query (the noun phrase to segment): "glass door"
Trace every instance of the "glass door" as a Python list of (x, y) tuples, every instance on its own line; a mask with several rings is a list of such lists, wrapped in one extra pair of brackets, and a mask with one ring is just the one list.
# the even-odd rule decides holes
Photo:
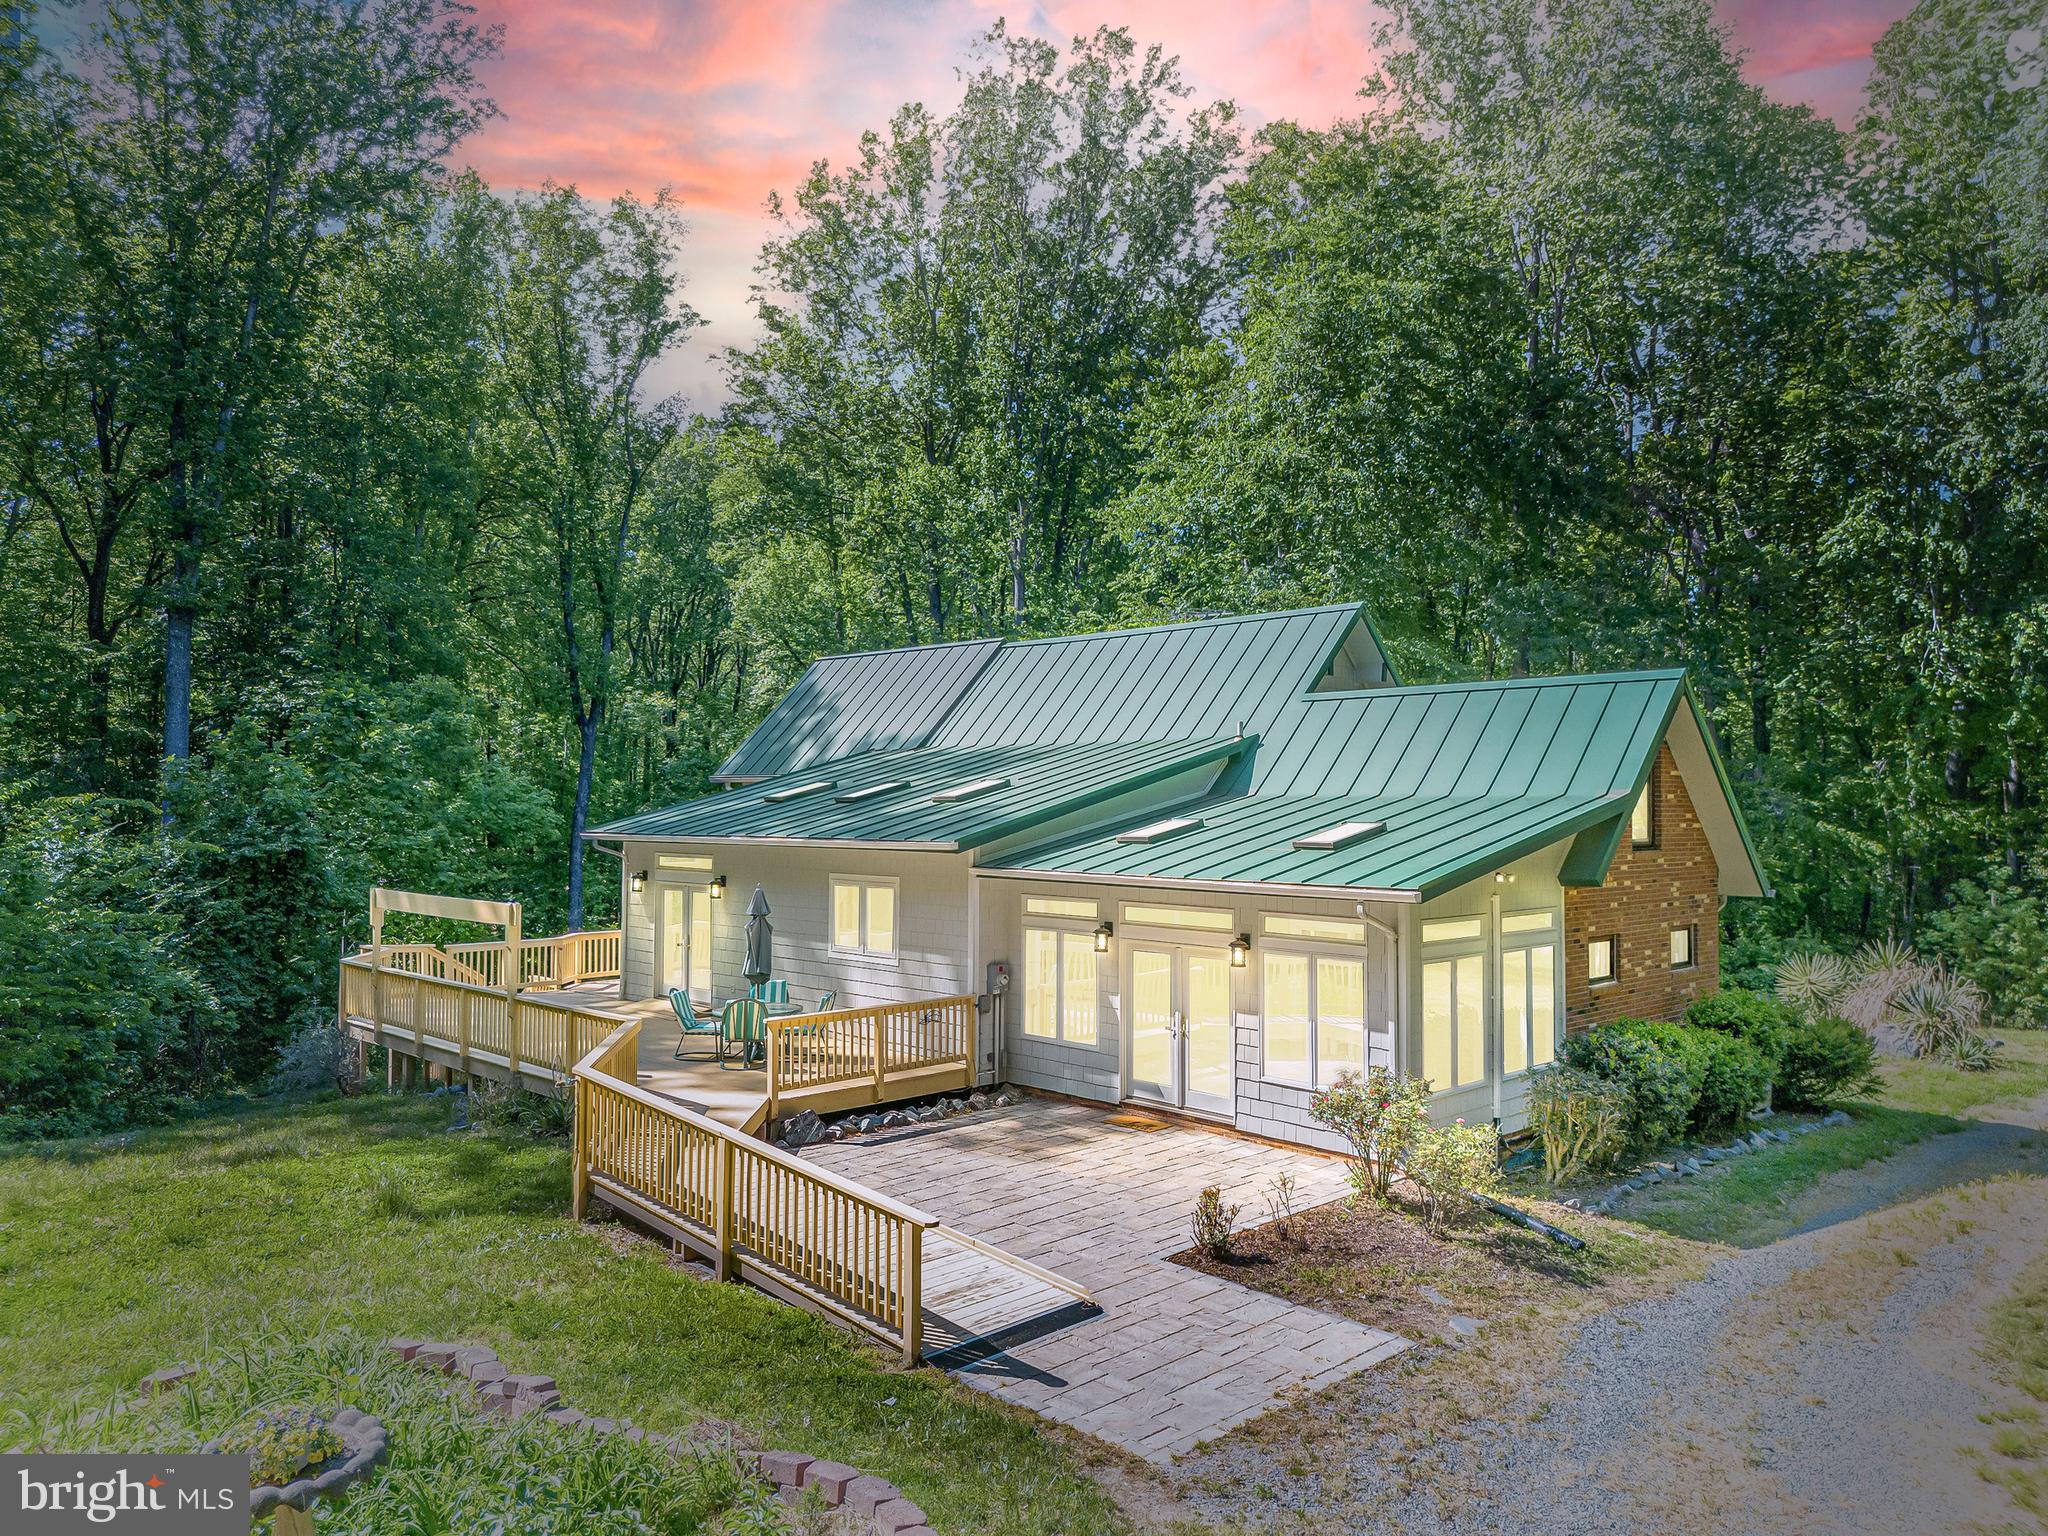
[(1225, 949), (1142, 943), (1128, 947), (1127, 1024), (1130, 1035), (1130, 1097), (1223, 1114), (1230, 1114), (1234, 1106), (1229, 952)]
[(691, 884), (662, 886), (660, 952), (662, 960), (660, 984), (664, 996), (672, 988), (684, 988), (694, 1007), (707, 1009), (712, 1003), (712, 900), (708, 886)]

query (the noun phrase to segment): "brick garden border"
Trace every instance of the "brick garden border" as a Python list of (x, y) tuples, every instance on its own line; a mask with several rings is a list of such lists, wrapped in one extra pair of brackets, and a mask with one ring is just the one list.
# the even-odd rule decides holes
[[(510, 1417), (538, 1414), (559, 1426), (656, 1445), (678, 1457), (699, 1455), (701, 1450), (678, 1436), (653, 1434), (628, 1420), (591, 1416), (565, 1404), (553, 1376), (510, 1373), (490, 1347), (395, 1338), (386, 1347), (401, 1360), (469, 1381), (485, 1409)], [(757, 1473), (788, 1505), (798, 1505), (815, 1490), (827, 1509), (846, 1509), (869, 1520), (874, 1536), (936, 1536), (922, 1511), (889, 1482), (848, 1465), (787, 1450), (767, 1450), (752, 1454)]]

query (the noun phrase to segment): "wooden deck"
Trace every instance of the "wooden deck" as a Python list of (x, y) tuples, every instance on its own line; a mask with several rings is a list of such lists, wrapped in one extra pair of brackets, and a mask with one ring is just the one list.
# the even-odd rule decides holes
[(607, 980), (561, 989), (559, 995), (576, 1000), (579, 1005), (642, 1021), (638, 1047), (637, 1082), (644, 1089), (669, 1097), (721, 1123), (746, 1131), (758, 1130), (766, 1118), (768, 1099), (766, 1070), (724, 1067), (700, 1054), (701, 1048), (693, 1045), (691, 1058), (679, 1062), (673, 1055), (680, 1031), (672, 1009), (666, 1001), (621, 1001), (617, 982)]

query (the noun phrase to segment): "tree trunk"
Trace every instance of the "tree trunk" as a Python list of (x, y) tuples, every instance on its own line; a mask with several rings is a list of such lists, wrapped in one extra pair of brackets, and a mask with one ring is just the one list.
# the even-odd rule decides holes
[(603, 705), (601, 699), (593, 699), (580, 720), (579, 763), (570, 837), (567, 929), (573, 933), (583, 927), (584, 900), (583, 876), (585, 850), (582, 835), (587, 823), (594, 771), (594, 757)]
[[(189, 465), (185, 455), (187, 431), (181, 402), (171, 409), (169, 429), (171, 466), (169, 500), (176, 545), (171, 586), (166, 612), (164, 684), (164, 756), (177, 764), (189, 758), (193, 628), (196, 614), (200, 534), (190, 506)], [(171, 819), (166, 796), (165, 820)]]

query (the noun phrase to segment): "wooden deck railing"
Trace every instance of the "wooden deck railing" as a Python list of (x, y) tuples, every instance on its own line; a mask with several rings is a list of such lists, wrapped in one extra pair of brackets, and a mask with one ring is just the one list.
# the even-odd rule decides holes
[[(418, 1056), (433, 1048), (452, 1058), (457, 1069), (469, 1073), (478, 1059), (506, 1069), (514, 1078), (524, 1072), (566, 1083), (575, 1064), (619, 1024), (619, 1016), (542, 993), (509, 995), (499, 987), (435, 976), (431, 963), (372, 969), (369, 954), (358, 954), (341, 962), (340, 1013), (369, 1023), (375, 1043), (391, 1045), (394, 1035)], [(395, 950), (387, 946), (382, 952), (388, 962)], [(407, 945), (404, 950), (432, 948)]]
[(894, 1075), (934, 1067), (960, 1068), (971, 1085), (975, 1056), (976, 1006), (971, 994), (890, 1003), (878, 1006), (768, 1019), (767, 1026), (768, 1117), (775, 1119), (783, 1097), (801, 1090), (872, 1081), (876, 1103), (883, 1100), (885, 1084)]
[(706, 1255), (722, 1279), (736, 1272), (770, 1292), (829, 1312), (900, 1347), (907, 1363), (916, 1363), (922, 1344), (921, 1295), (923, 1238), (933, 1218), (637, 1087), (632, 1080), (638, 1053), (638, 1020), (620, 1024), (573, 1067), (576, 1098), (573, 1201), (579, 1219), (593, 1193)]
[[(520, 984), (522, 988), (569, 987), (585, 981), (618, 977), (621, 969), (621, 934), (619, 930), (592, 930), (523, 941), (520, 946)], [(475, 972), (482, 985), (503, 987), (506, 946), (502, 942), (445, 945), (447, 955)]]

